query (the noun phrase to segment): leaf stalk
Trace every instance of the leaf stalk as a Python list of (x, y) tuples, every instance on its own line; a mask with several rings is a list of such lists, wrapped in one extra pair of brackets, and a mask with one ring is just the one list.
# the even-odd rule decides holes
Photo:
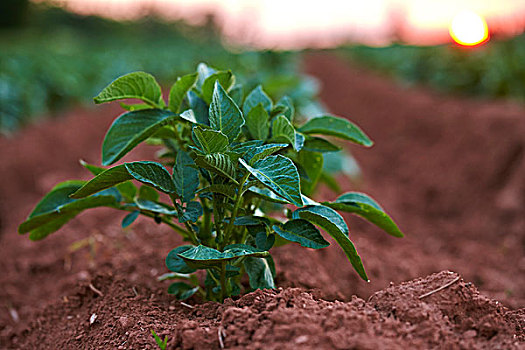
[(242, 179), (239, 184), (235, 202), (234, 207), (232, 211), (232, 215), (228, 224), (228, 225), (225, 230), (223, 246), (220, 248), (224, 249), (224, 243), (230, 243), (231, 235), (232, 230), (233, 230), (235, 218), (237, 217), (238, 212), (242, 198), (242, 190), (244, 185), (248, 178), (249, 178), (250, 174), (248, 171), (247, 173)]

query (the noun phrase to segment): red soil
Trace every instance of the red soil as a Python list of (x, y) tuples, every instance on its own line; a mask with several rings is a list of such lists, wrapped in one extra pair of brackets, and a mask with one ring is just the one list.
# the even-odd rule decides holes
[[(307, 58), (304, 70), (318, 77), (323, 85), (322, 99), (333, 113), (345, 116), (358, 123), (377, 143), (370, 151), (351, 147), (363, 170), (365, 180), (359, 190), (372, 194), (400, 224), (407, 237), (397, 240), (355, 217), (348, 217), (352, 236), (373, 282), (361, 282), (336, 245), (318, 252), (291, 245), (275, 249), (279, 286), (302, 288), (257, 292), (223, 304), (195, 304), (197, 300), (188, 301), (194, 308), (184, 306), (166, 294), (166, 285), (155, 280), (164, 270), (163, 257), (180, 242), (176, 235), (146, 219), (123, 231), (120, 227), (121, 214), (98, 209), (82, 214), (59, 232), (36, 244), (16, 234), (16, 228), (35, 204), (57, 181), (90, 177), (77, 162), (80, 158), (99, 164), (102, 137), (119, 110), (115, 106), (79, 111), (29, 127), (12, 139), (0, 138), (0, 270), (0, 348), (155, 348), (149, 329), (170, 337), (169, 348), (219, 348), (219, 332), (226, 348), (387, 348), (519, 348), (525, 346), (525, 309), (525, 279), (525, 107), (513, 103), (450, 98), (419, 89), (405, 90), (373, 74), (350, 66), (329, 55), (314, 55)], [(454, 274), (444, 272), (396, 286), (389, 285), (443, 270), (453, 270), (476, 285), (483, 295)], [(141, 146), (129, 159), (151, 157), (154, 149)], [(420, 300), (419, 296), (452, 282), (448, 287)], [(72, 244), (83, 239), (87, 246), (74, 251)], [(319, 197), (333, 199), (336, 195), (324, 189)], [(98, 315), (91, 326), (89, 320), (93, 314)], [(501, 301), (504, 306), (482, 295)], [(94, 293), (89, 284), (103, 294)]]

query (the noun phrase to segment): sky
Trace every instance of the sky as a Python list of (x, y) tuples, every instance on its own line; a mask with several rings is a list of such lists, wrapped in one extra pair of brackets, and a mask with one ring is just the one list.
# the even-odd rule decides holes
[(56, 2), (78, 12), (89, 14), (100, 14), (121, 19), (130, 19), (142, 15), (146, 6), (168, 19), (184, 18), (195, 23), (203, 20), (203, 13), (213, 12), (216, 16), (224, 34), (233, 42), (261, 47), (293, 48), (300, 47), (326, 47), (345, 41), (361, 42), (373, 45), (387, 44), (396, 28), (406, 42), (417, 44), (434, 44), (449, 41), (448, 28), (455, 14), (466, 10), (473, 11), (485, 17), (491, 29), (510, 34), (516, 33), (525, 28), (525, 0), (328, 0), (316, 1), (304, 0), (56, 0)]

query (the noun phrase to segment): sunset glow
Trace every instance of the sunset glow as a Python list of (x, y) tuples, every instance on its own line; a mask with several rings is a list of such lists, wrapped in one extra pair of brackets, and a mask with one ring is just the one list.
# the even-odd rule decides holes
[[(84, 15), (95, 14), (120, 20), (131, 20), (147, 15), (155, 15), (170, 20), (184, 19), (192, 24), (204, 24), (208, 14), (213, 14), (217, 25), (228, 42), (262, 48), (278, 48), (331, 47), (348, 42), (365, 43), (369, 45), (388, 45), (394, 37), (406, 43), (418, 45), (432, 45), (450, 42), (451, 37), (461, 45), (471, 46), (487, 41), (487, 21), (491, 27), (491, 32), (511, 36), (523, 32), (525, 24), (525, 0), (480, 1), (476, 0), (373, 0), (366, 2), (355, 0), (327, 0), (306, 6), (302, 0), (30, 0), (36, 2), (50, 2)], [(459, 12), (467, 9), (472, 12)]]
[(489, 35), (487, 23), (482, 17), (473, 12), (462, 12), (454, 17), (450, 26), (450, 34), (454, 41), (461, 45), (468, 46), (475, 46), (488, 40), (488, 35)]

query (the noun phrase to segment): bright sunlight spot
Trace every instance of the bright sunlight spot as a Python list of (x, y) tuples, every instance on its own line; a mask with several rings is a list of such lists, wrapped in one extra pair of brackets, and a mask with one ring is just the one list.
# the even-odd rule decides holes
[(454, 41), (461, 45), (468, 46), (473, 46), (485, 42), (488, 38), (488, 27), (484, 18), (473, 12), (467, 11), (469, 12), (462, 12), (456, 15), (452, 21), (449, 30), (450, 34)]

